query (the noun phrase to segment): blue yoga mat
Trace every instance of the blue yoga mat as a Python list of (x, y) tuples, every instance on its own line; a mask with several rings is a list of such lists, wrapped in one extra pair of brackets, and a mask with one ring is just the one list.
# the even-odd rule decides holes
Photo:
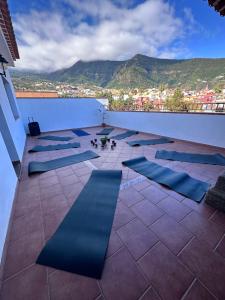
[(78, 148), (80, 147), (80, 143), (75, 142), (73, 143), (59, 144), (53, 145), (41, 146), (43, 145), (38, 145), (34, 147), (28, 151), (29, 153), (36, 152), (50, 151), (59, 150), (74, 148)]
[(144, 157), (139, 157), (135, 159), (124, 161), (121, 163), (123, 164), (139, 173), (144, 176), (161, 184), (166, 186), (171, 189), (197, 202), (201, 202), (210, 185), (206, 183), (191, 177), (186, 173), (176, 172), (169, 168), (161, 166), (155, 163), (149, 161)]
[(86, 136), (91, 135), (89, 133), (81, 129), (73, 129), (72, 132), (78, 136), (80, 137), (81, 136)]
[(52, 136), (47, 136), (39, 137), (38, 139), (48, 140), (57, 141), (68, 141), (74, 138), (70, 137), (68, 137), (54, 136), (50, 135)]
[(131, 141), (127, 142), (129, 145), (133, 147), (134, 146), (151, 145), (162, 144), (169, 143), (173, 143), (174, 141), (165, 137), (160, 138), (147, 140), (139, 140)]
[(38, 264), (44, 265), (69, 272), (100, 279), (104, 265), (106, 254), (112, 226), (119, 190), (122, 175), (122, 171), (118, 170), (93, 170), (91, 177), (56, 231), (44, 247), (37, 260)]
[(114, 129), (115, 128), (107, 127), (109, 128), (105, 128), (100, 131), (101, 132), (96, 133), (96, 135), (109, 135)]
[(111, 137), (111, 139), (120, 140), (124, 139), (131, 136), (139, 133), (140, 132), (136, 131), (129, 130), (121, 134), (119, 134), (115, 136)]
[(216, 165), (220, 165), (225, 166), (225, 158), (223, 155), (219, 154), (201, 154), (191, 153), (187, 153), (172, 151), (161, 150), (156, 152), (155, 157), (155, 158), (168, 160), (195, 163), (207, 164)]
[(29, 175), (37, 173), (41, 173), (46, 172), (52, 170), (81, 162), (87, 160), (93, 159), (99, 157), (99, 155), (92, 151), (85, 151), (85, 152), (78, 154), (63, 157), (56, 159), (43, 162), (35, 161), (29, 163), (28, 168), (28, 173)]

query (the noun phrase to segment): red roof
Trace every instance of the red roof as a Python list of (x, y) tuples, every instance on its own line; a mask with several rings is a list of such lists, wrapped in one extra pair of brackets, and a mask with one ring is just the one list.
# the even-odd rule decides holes
[(10, 13), (8, 7), (7, 0), (0, 0), (0, 26), (2, 30), (9, 48), (13, 59), (15, 60), (19, 58), (19, 54), (17, 45), (13, 28)]

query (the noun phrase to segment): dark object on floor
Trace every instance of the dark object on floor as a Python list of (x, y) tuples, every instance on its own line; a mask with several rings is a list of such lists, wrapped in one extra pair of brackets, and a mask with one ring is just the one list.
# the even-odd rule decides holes
[(56, 136), (43, 136), (38, 138), (39, 139), (47, 140), (58, 141), (68, 141), (74, 138), (70, 137), (66, 137)]
[(156, 152), (155, 158), (168, 160), (195, 163), (207, 164), (216, 165), (220, 165), (225, 166), (225, 158), (223, 155), (219, 154), (201, 154), (191, 153), (187, 153), (172, 151), (161, 150)]
[(151, 145), (162, 144), (169, 143), (173, 143), (174, 141), (165, 137), (160, 138), (147, 140), (138, 140), (126, 142), (131, 146), (136, 146)]
[(37, 260), (38, 264), (49, 266), (58, 269), (73, 273), (77, 273), (86, 276), (100, 279), (104, 265), (112, 225), (122, 176), (122, 171), (118, 170), (93, 170), (91, 176), (87, 183), (75, 202), (54, 234), (42, 250)]
[(39, 145), (34, 147), (28, 151), (29, 153), (36, 152), (49, 151), (60, 150), (74, 148), (78, 148), (80, 147), (80, 143), (74, 142), (76, 143), (59, 144), (53, 145), (49, 145), (45, 146)]
[(86, 136), (91, 135), (85, 131), (81, 129), (73, 129), (72, 132), (78, 136), (80, 137), (81, 136)]
[(144, 176), (161, 184), (166, 186), (171, 189), (197, 202), (201, 202), (202, 199), (209, 188), (209, 184), (196, 179), (191, 177), (186, 173), (176, 172), (169, 168), (161, 166), (155, 163), (149, 161), (143, 156), (138, 158), (125, 161), (121, 163), (134, 170)]
[(29, 132), (31, 136), (37, 136), (41, 134), (40, 128), (39, 125), (39, 123), (37, 122), (32, 121), (31, 123), (29, 117), (28, 120), (29, 121), (28, 124)]
[(94, 139), (95, 144), (97, 141), (97, 139)]
[(101, 132), (96, 133), (96, 135), (107, 135), (111, 133), (114, 129), (115, 128), (107, 127), (109, 128), (105, 128), (100, 131)]
[(129, 130), (121, 134), (115, 135), (117, 136), (110, 137), (117, 140), (120, 140), (131, 136), (139, 133), (140, 132), (136, 131)]
[(205, 202), (206, 203), (211, 206), (224, 212), (225, 212), (225, 172), (224, 174), (218, 177), (216, 184), (213, 188), (208, 191), (206, 195)]
[(98, 157), (100, 156), (92, 151), (85, 151), (85, 152), (78, 154), (68, 156), (56, 159), (43, 162), (33, 161), (35, 162), (30, 162), (28, 166), (28, 174), (31, 175), (36, 173), (40, 173), (45, 172), (59, 168), (78, 163), (87, 160), (93, 159)]
[(91, 143), (94, 147), (94, 143), (95, 144), (93, 140), (91, 140)]

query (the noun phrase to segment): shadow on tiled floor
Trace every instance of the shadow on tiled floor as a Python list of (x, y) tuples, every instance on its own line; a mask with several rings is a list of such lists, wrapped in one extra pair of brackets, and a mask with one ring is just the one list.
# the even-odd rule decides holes
[[(207, 153), (221, 152), (225, 154), (221, 149), (179, 141), (169, 144), (133, 148), (127, 145), (125, 141), (137, 139), (136, 136), (118, 142), (115, 150), (109, 150), (93, 149), (89, 142), (100, 128), (86, 128), (92, 135), (84, 137), (77, 137), (70, 131), (57, 132), (53, 134), (73, 136), (74, 140), (81, 143), (81, 148), (29, 154), (26, 152), (22, 166), (22, 176), (16, 198), (11, 230), (9, 236), (1, 295), (1, 300), (87, 300), (101, 300), (105, 299), (114, 300), (157, 299), (174, 300), (178, 299), (189, 300), (225, 299), (225, 215), (208, 206), (203, 202), (199, 204), (144, 178), (137, 179), (140, 175), (129, 169), (122, 166), (121, 161), (142, 155), (153, 161), (156, 149), (166, 149)], [(93, 168), (106, 169), (123, 169), (123, 184), (128, 182), (120, 192), (103, 275), (99, 281), (85, 277), (41, 266), (35, 264), (36, 258), (44, 244), (51, 236), (74, 202), (87, 181)], [(26, 174), (29, 161), (36, 160), (47, 160), (82, 152), (89, 149), (99, 153), (100, 157), (90, 161), (91, 165), (85, 162), (30, 177)], [(224, 171), (225, 167), (157, 160), (158, 163), (178, 171), (186, 171), (192, 176), (213, 184), (218, 176)], [(28, 137), (26, 151), (38, 144), (46, 145), (58, 143)], [(153, 135), (141, 133), (138, 138), (144, 138), (155, 137)], [(122, 129), (114, 129), (113, 134), (122, 132)]]

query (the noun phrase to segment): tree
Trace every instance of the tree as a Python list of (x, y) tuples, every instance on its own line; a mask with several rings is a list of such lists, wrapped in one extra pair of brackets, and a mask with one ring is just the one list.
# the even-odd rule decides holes
[(168, 97), (165, 103), (166, 108), (170, 111), (188, 111), (188, 103), (184, 101), (184, 96), (181, 90), (177, 88), (172, 96)]

